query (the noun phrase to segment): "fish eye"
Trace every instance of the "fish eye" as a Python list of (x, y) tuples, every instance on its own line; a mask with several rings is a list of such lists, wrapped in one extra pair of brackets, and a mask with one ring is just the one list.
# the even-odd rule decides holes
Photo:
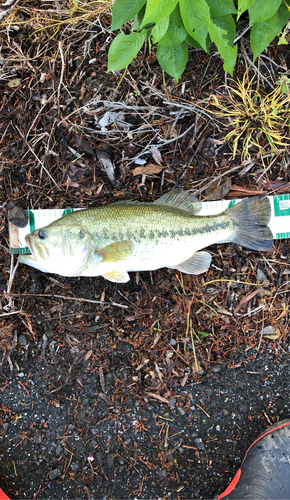
[(46, 231), (42, 230), (41, 229), (38, 233), (39, 238), (41, 239), (45, 239), (47, 235)]

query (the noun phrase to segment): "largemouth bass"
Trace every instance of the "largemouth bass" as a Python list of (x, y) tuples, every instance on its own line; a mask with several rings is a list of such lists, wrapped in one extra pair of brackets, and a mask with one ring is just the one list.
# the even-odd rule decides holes
[(44, 227), (33, 232), (26, 236), (26, 242), (32, 255), (20, 255), (19, 261), (45, 272), (54, 273), (64, 276), (102, 276), (113, 282), (125, 283), (130, 279), (128, 272), (133, 271), (154, 270), (164, 267), (173, 268), (185, 273), (196, 275), (207, 271), (211, 262), (211, 254), (200, 250), (219, 241), (232, 242), (257, 251), (268, 251), (273, 245), (272, 233), (268, 225), (271, 213), (269, 198), (262, 196), (257, 196), (243, 201), (231, 207), (219, 215), (211, 216), (196, 216), (202, 206), (194, 195), (176, 188), (152, 203), (143, 203), (130, 200), (113, 203), (109, 205), (72, 212)]

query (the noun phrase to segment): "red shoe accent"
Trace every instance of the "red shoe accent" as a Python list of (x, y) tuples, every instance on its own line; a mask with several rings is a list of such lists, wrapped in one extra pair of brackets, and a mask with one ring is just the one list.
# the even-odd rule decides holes
[(247, 455), (250, 450), (260, 439), (269, 434), (275, 430), (282, 428), (286, 426), (289, 426), (289, 422), (288, 422), (275, 426), (275, 424), (269, 428), (261, 435), (254, 441), (247, 451), (241, 465), (241, 468), (243, 464)]
[(0, 489), (0, 500), (10, 500), (8, 496)]
[(234, 489), (238, 482), (240, 478), (241, 474), (241, 469), (239, 469), (230, 484), (226, 489), (218, 498), (218, 500), (222, 499), (230, 493), (231, 493), (233, 489)]
[(237, 472), (235, 476), (229, 485), (223, 493), (219, 495), (218, 499), (216, 500), (220, 500), (226, 496), (231, 493), (236, 486), (240, 478), (241, 474), (241, 469), (244, 462), (247, 456), (247, 455), (253, 446), (264, 437), (269, 434), (275, 430), (285, 427), (290, 425), (288, 420), (288, 422), (275, 426), (275, 424), (273, 425), (269, 428), (261, 435), (254, 441), (248, 449), (245, 455), (239, 470)]

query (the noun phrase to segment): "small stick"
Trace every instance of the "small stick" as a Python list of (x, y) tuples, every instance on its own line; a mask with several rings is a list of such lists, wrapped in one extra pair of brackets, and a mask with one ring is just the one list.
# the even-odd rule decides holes
[(272, 90), (274, 90), (274, 87), (270, 82), (259, 70), (250, 59), (245, 50), (244, 50), (243, 54), (248, 63), (254, 68), (258, 75), (260, 79), (267, 83)]
[(53, 182), (57, 188), (61, 190), (60, 186), (58, 185), (49, 172), (46, 168), (43, 163), (38, 157), (31, 147), (27, 141), (24, 137), (24, 136), (19, 128), (18, 128), (16, 124), (15, 126), (19, 132), (31, 152), (38, 161), (47, 174)]
[[(105, 302), (96, 300), (92, 300), (83, 298), (71, 297), (61, 295), (47, 294), (24, 294), (23, 297), (24, 298), (33, 296), (40, 297), (61, 298), (60, 299), (76, 301), (83, 302), (98, 304), (105, 305), (110, 305), (126, 309), (129, 307), (127, 305), (123, 305), (115, 302)], [(20, 297), (20, 294), (10, 294), (10, 296), (13, 296)]]
[(14, 277), (19, 263), (18, 260), (14, 268), (14, 256), (15, 255), (11, 254), (11, 257), (10, 274), (7, 289), (7, 294), (9, 298), (8, 303), (5, 307), (6, 308), (11, 309), (9, 308), (13, 308), (12, 301), (12, 297), (10, 293), (10, 292), (12, 288)]
[(62, 64), (61, 73), (58, 88), (57, 93), (57, 97), (59, 100), (60, 95), (61, 85), (62, 85), (65, 68), (65, 62), (63, 53), (62, 48), (62, 43), (60, 40), (58, 46), (61, 58)]

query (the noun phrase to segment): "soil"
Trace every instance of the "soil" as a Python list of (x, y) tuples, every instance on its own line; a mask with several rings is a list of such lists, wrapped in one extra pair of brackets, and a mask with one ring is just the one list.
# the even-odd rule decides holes
[[(225, 143), (226, 123), (214, 116), (208, 99), (212, 93), (224, 94), (225, 77), (220, 57), (212, 46), (210, 55), (192, 49), (185, 72), (178, 83), (160, 70), (153, 50), (145, 49), (125, 72), (106, 73), (108, 48), (113, 35), (109, 33), (110, 19), (106, 12), (58, 26), (56, 12), (55, 2), (46, 2), (52, 9), (44, 11), (41, 2), (31, 1), (16, 6), (0, 34), (3, 60), (0, 83), (2, 106), (0, 112), (1, 150), (0, 179), (1, 230), (0, 279), (1, 299), (0, 332), (0, 486), (10, 498), (122, 499), (131, 498), (209, 499), (222, 492), (234, 476), (249, 445), (270, 425), (290, 416), (289, 387), (289, 239), (279, 240), (267, 255), (229, 244), (211, 246), (212, 265), (206, 274), (191, 277), (165, 268), (154, 272), (132, 273), (127, 284), (113, 284), (101, 278), (68, 278), (43, 273), (15, 262), (9, 251), (8, 211), (13, 208), (59, 208), (97, 206), (122, 199), (152, 201), (176, 185), (195, 192), (202, 199), (246, 197), (258, 193), (277, 194), (289, 192), (289, 149), (284, 148), (262, 161), (255, 147), (248, 153), (253, 164), (241, 163), (242, 147), (233, 159), (232, 145)], [(256, 82), (264, 76), (260, 91), (265, 96), (290, 63), (289, 47), (272, 43), (260, 60), (259, 73), (251, 70)], [(250, 55), (248, 33), (244, 34), (234, 78), (243, 78), (245, 61), (242, 49)], [(219, 180), (228, 178), (226, 193), (209, 184), (214, 179)]]

